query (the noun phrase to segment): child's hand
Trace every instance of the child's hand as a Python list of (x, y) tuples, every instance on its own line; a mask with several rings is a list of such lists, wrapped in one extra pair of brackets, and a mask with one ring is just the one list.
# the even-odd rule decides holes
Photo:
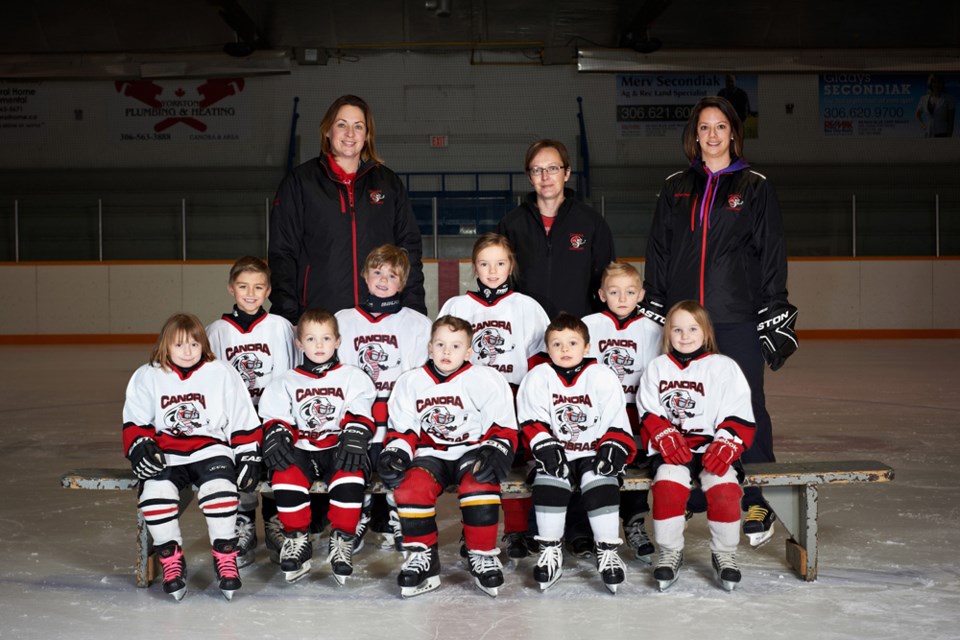
[(252, 452), (247, 452), (239, 455), (237, 465), (237, 486), (239, 491), (247, 491), (255, 488), (260, 479), (261, 471), (261, 463), (262, 459), (259, 450)]
[(282, 424), (276, 423), (268, 428), (264, 436), (263, 453), (263, 461), (271, 471), (282, 471), (295, 463), (293, 436), (289, 429)]
[(555, 438), (550, 437), (542, 440), (531, 448), (531, 453), (537, 464), (538, 470), (546, 474), (562, 479), (566, 479), (569, 475), (569, 467), (562, 444)]
[(369, 442), (373, 435), (369, 428), (359, 424), (348, 424), (343, 429), (340, 436), (335, 457), (336, 468), (346, 472), (369, 471), (370, 463), (367, 453)]
[(607, 440), (599, 446), (595, 455), (593, 468), (595, 473), (602, 476), (617, 476), (624, 473), (629, 453), (624, 445), (614, 440)]
[(479, 483), (500, 483), (505, 479), (511, 467), (514, 455), (511, 446), (498, 439), (492, 438), (480, 443), (477, 452), (477, 459), (472, 469), (473, 476)]
[(702, 463), (705, 470), (718, 476), (726, 474), (733, 462), (739, 459), (744, 449), (743, 445), (731, 439), (719, 438), (709, 444), (702, 457)]
[(390, 489), (396, 489), (399, 485), (405, 473), (411, 462), (410, 456), (404, 450), (393, 448), (385, 448), (380, 455), (377, 466), (377, 472), (384, 484)]
[(141, 480), (146, 480), (152, 478), (162, 472), (166, 466), (162, 451), (152, 437), (142, 436), (133, 442), (128, 452), (128, 456), (134, 475)]
[(651, 440), (655, 449), (660, 452), (665, 462), (669, 464), (681, 465), (689, 463), (692, 459), (692, 453), (683, 435), (676, 428), (665, 425), (651, 432)]

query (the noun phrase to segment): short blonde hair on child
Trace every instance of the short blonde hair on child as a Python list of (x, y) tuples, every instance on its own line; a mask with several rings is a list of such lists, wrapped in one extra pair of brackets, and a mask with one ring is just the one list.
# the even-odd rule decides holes
[(309, 309), (302, 314), (297, 323), (296, 327), (298, 340), (302, 340), (304, 329), (308, 323), (326, 324), (329, 323), (332, 327), (334, 335), (338, 339), (340, 338), (339, 325), (335, 316), (325, 309), (317, 308)]
[(234, 263), (230, 270), (228, 283), (232, 284), (243, 273), (259, 273), (265, 275), (269, 284), (271, 276), (271, 272), (266, 262), (260, 258), (248, 255), (240, 258)]
[(666, 315), (661, 347), (663, 353), (668, 353), (673, 349), (670, 341), (671, 321), (677, 311), (685, 311), (689, 313), (700, 327), (704, 337), (703, 350), (707, 353), (718, 353), (714, 329), (708, 313), (700, 304), (692, 300), (684, 300), (673, 305)]
[(577, 332), (582, 338), (585, 344), (589, 344), (590, 340), (589, 330), (586, 324), (579, 318), (566, 312), (560, 312), (549, 324), (545, 332), (545, 342), (548, 342), (551, 333), (567, 330), (571, 330)]
[(458, 332), (462, 331), (466, 333), (468, 338), (468, 342), (472, 343), (473, 339), (473, 331), (470, 323), (463, 319), (452, 315), (444, 315), (436, 319), (433, 323), (431, 329), (431, 340), (432, 342), (439, 328), (445, 327), (452, 332)]
[(480, 235), (474, 244), (471, 257), (471, 261), (474, 266), (474, 270), (480, 252), (491, 247), (500, 247), (507, 253), (511, 263), (511, 271), (510, 276), (514, 277), (517, 264), (516, 257), (509, 239), (504, 235), (494, 232), (489, 232)]
[(149, 363), (158, 364), (165, 370), (170, 370), (173, 365), (170, 355), (170, 346), (174, 344), (181, 335), (198, 342), (201, 347), (201, 361), (206, 362), (213, 361), (215, 357), (210, 346), (208, 338), (203, 325), (195, 315), (186, 313), (177, 313), (168, 318), (162, 328), (150, 357)]
[(369, 271), (384, 266), (390, 267), (400, 278), (400, 290), (404, 290), (410, 271), (410, 262), (407, 250), (392, 244), (385, 244), (375, 248), (366, 256), (361, 275), (365, 278)]
[(642, 280), (638, 270), (632, 265), (628, 263), (615, 261), (609, 263), (605, 268), (602, 275), (601, 284), (601, 288), (605, 287), (608, 279), (621, 276), (633, 278), (638, 286), (642, 288)]

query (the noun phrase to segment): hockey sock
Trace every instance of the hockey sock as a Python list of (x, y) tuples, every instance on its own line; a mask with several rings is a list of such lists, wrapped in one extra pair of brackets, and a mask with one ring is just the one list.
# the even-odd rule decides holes
[(533, 504), (532, 498), (512, 498), (502, 497), (501, 507), (503, 512), (504, 534), (526, 532), (528, 528), (528, 520)]
[(348, 473), (344, 472), (336, 472), (331, 480), (329, 487), (330, 505), (328, 513), (332, 529), (344, 531), (355, 531), (360, 518), (365, 488), (363, 472)]

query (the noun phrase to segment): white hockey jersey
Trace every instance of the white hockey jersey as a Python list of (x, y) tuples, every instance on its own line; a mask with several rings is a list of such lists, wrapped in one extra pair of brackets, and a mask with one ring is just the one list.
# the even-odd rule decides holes
[(641, 315), (621, 321), (608, 310), (587, 316), (582, 320), (588, 327), (590, 338), (590, 350), (588, 355), (595, 358), (617, 375), (621, 383), (627, 405), (635, 405), (641, 377), (647, 365), (659, 355), (663, 330), (659, 324)]
[(522, 381), (517, 397), (518, 417), (524, 439), (531, 448), (545, 438), (554, 437), (564, 445), (566, 455), (569, 460), (592, 456), (600, 442), (607, 437), (615, 437), (631, 450), (635, 450), (626, 411), (622, 386), (615, 374), (591, 358), (584, 360), (581, 369), (569, 383), (548, 362), (533, 368)]
[[(668, 421), (684, 435), (693, 452), (701, 454), (719, 433), (725, 430), (723, 437), (733, 438), (748, 448), (752, 443), (755, 428), (750, 389), (746, 379), (736, 362), (727, 356), (713, 353), (700, 356), (690, 361), (685, 368), (669, 354), (660, 355), (649, 364), (642, 380), (639, 399), (645, 424), (654, 416)], [(652, 454), (657, 451), (648, 443), (648, 453)]]
[(127, 386), (123, 414), (123, 443), (125, 454), (134, 440), (143, 435), (154, 438), (163, 452), (167, 466), (175, 466), (187, 464), (218, 456), (234, 458), (234, 454), (258, 449), (261, 438), (260, 423), (243, 381), (238, 373), (224, 362), (215, 360), (202, 364), (183, 378), (178, 369), (164, 370), (159, 365), (145, 364), (135, 371)]
[(528, 370), (528, 359), (544, 350), (544, 336), (549, 320), (544, 310), (532, 297), (516, 292), (510, 292), (490, 304), (477, 294), (470, 292), (449, 299), (443, 306), (438, 316), (451, 315), (468, 321), (474, 331), (471, 363), (492, 367), (501, 373), (511, 385), (518, 385)]
[(448, 460), (457, 460), (484, 439), (498, 438), (507, 442), (515, 449), (517, 444), (517, 425), (512, 398), (512, 393), (506, 380), (493, 369), (468, 364), (442, 380), (426, 365), (404, 373), (397, 382), (389, 401), (389, 432), (386, 448), (400, 448), (412, 456), (429, 455)]
[(372, 405), (376, 396), (376, 391), (370, 378), (359, 369), (349, 365), (337, 364), (319, 376), (296, 367), (279, 375), (264, 392), (261, 398), (260, 411), (265, 430), (280, 421), (293, 432), (296, 447), (310, 451), (329, 449), (337, 445), (342, 428), (349, 423), (362, 424), (373, 432)]
[(255, 320), (246, 332), (235, 322), (230, 314), (225, 314), (205, 328), (214, 356), (228, 363), (239, 372), (256, 407), (263, 391), (275, 376), (296, 366), (299, 359), (295, 343), (295, 332), (293, 326), (283, 317), (267, 313)]

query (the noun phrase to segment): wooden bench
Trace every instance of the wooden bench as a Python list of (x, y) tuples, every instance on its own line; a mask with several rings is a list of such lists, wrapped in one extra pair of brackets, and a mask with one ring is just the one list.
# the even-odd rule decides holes
[[(745, 466), (747, 474), (743, 485), (763, 487), (764, 494), (789, 536), (786, 542), (786, 561), (806, 581), (816, 581), (818, 562), (818, 495), (820, 485), (891, 481), (894, 477), (894, 470), (882, 462), (866, 460), (751, 464)], [(119, 469), (80, 469), (63, 474), (61, 481), (63, 488), (94, 490), (136, 490), (138, 482), (129, 468)], [(136, 577), (138, 587), (148, 587), (154, 576), (151, 545), (144, 520), (137, 511), (137, 554)], [(516, 472), (500, 486), (504, 495), (518, 497), (531, 495), (523, 474)], [(651, 480), (646, 470), (630, 470), (626, 473), (622, 490), (648, 490)], [(369, 487), (373, 492), (382, 493), (387, 489), (376, 478)], [(319, 481), (310, 490), (315, 493), (325, 493), (328, 487)], [(268, 483), (262, 483), (257, 490), (270, 491)]]

